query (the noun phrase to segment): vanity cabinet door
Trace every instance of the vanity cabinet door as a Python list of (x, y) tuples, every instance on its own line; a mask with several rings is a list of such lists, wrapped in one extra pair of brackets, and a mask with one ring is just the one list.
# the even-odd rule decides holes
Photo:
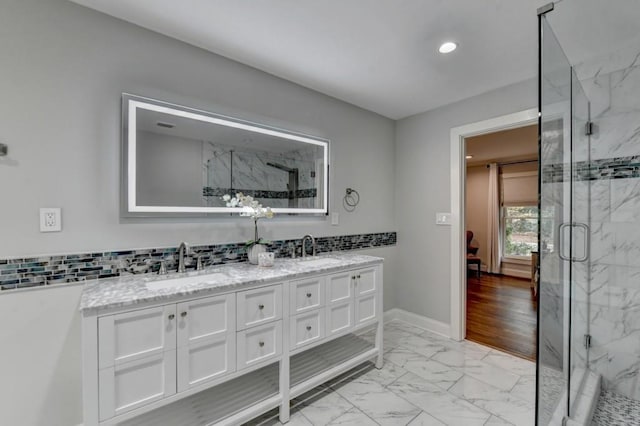
[(354, 272), (355, 314), (355, 325), (359, 326), (376, 320), (377, 308), (377, 291), (378, 287), (377, 268), (366, 268)]
[(353, 301), (351, 300), (344, 303), (328, 305), (326, 308), (326, 332), (327, 336), (332, 336), (337, 334), (341, 334), (353, 328), (353, 320), (354, 316), (353, 309)]
[(100, 369), (159, 354), (176, 347), (176, 304), (167, 305), (100, 317), (98, 321), (99, 367)]
[(352, 287), (354, 273), (350, 271), (349, 272), (339, 273), (330, 275), (326, 278), (327, 286), (327, 304), (332, 304), (343, 303), (352, 299), (353, 297), (353, 285)]
[(377, 287), (377, 279), (376, 268), (368, 268), (353, 272), (355, 287), (355, 291), (356, 297), (361, 296), (372, 294), (376, 293)]
[(326, 279), (326, 295), (327, 305), (325, 309), (326, 313), (326, 336), (331, 336), (345, 333), (354, 326), (354, 294), (353, 289), (355, 276), (352, 271), (348, 271), (329, 275)]
[(236, 314), (235, 310), (236, 306), (235, 294), (229, 294), (179, 303), (177, 307), (177, 341), (178, 391), (180, 392), (235, 371), (236, 328), (235, 324)]
[(375, 294), (365, 296), (356, 298), (355, 309), (355, 317), (356, 315), (355, 325), (358, 326), (366, 323), (371, 322), (376, 320), (376, 298)]
[(100, 317), (98, 321), (98, 349), (99, 371), (98, 377), (99, 399), (99, 415), (101, 420), (105, 420), (176, 393), (176, 304), (172, 304)]
[(99, 416), (101, 421), (106, 420), (153, 402), (172, 395), (176, 393), (176, 350), (171, 350), (102, 369), (99, 372)]

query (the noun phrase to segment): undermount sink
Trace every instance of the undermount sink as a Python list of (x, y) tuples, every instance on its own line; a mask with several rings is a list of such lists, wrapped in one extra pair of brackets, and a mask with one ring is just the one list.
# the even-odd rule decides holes
[(305, 259), (301, 261), (305, 265), (318, 267), (323, 266), (327, 266), (336, 264), (341, 263), (341, 261), (337, 259), (331, 258), (319, 258), (315, 259), (307, 260)]
[(227, 275), (223, 273), (213, 273), (211, 274), (188, 277), (170, 279), (153, 281), (146, 283), (147, 289), (152, 290), (159, 290), (166, 289), (175, 288), (198, 283), (215, 281), (215, 280), (223, 278), (227, 278)]

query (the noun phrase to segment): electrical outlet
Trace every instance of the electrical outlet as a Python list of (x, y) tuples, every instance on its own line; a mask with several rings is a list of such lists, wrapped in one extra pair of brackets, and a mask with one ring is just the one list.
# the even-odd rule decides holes
[(61, 232), (61, 208), (40, 208), (40, 232)]

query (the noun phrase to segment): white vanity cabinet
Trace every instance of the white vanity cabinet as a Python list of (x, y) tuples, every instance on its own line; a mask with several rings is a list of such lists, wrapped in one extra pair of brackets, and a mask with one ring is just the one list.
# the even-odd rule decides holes
[(236, 331), (235, 316), (236, 306), (234, 293), (217, 297), (211, 297), (184, 302), (177, 304), (177, 391), (181, 392), (234, 371), (236, 366)]
[(103, 316), (98, 318), (98, 354), (99, 372), (98, 379), (99, 417), (101, 421), (108, 419), (235, 371), (236, 330), (235, 325), (235, 294), (229, 294)]
[[(379, 259), (360, 255), (368, 264), (364, 266), (353, 265), (324, 273), (311, 271), (289, 280), (284, 277), (278, 282), (236, 284), (212, 294), (205, 291), (191, 296), (163, 296), (125, 307), (118, 305), (83, 312), (83, 385), (85, 426), (129, 424), (158, 425), (176, 416), (204, 418), (208, 424), (240, 424), (275, 407), (280, 407), (281, 421), (286, 422), (289, 416), (289, 400), (369, 359), (375, 359), (378, 367), (382, 367), (382, 265)], [(375, 340), (358, 337), (359, 330), (367, 329), (377, 324)]]
[(355, 317), (355, 326), (358, 326), (369, 323), (375, 320), (378, 313), (378, 302), (377, 298), (381, 297), (378, 293), (377, 285), (380, 285), (381, 279), (377, 277), (377, 268), (367, 268), (354, 271), (353, 275), (354, 289), (354, 301), (355, 307), (354, 311)]
[(353, 328), (354, 322), (354, 288), (353, 271), (345, 271), (328, 276), (326, 280), (326, 298), (327, 302), (326, 311), (326, 331), (328, 336), (334, 336), (339, 335)]
[(379, 299), (378, 288), (381, 279), (377, 277), (377, 268), (372, 267), (333, 274), (327, 277), (327, 289), (326, 326), (328, 335), (341, 335), (356, 327), (362, 326), (375, 321), (378, 311), (378, 303)]
[(98, 322), (99, 406), (100, 420), (105, 420), (176, 393), (176, 331), (175, 304), (100, 317)]

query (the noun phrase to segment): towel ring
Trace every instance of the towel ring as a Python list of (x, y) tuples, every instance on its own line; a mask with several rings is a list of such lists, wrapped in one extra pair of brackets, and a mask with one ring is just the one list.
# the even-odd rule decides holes
[(353, 212), (360, 201), (360, 197), (359, 192), (352, 188), (346, 188), (346, 192), (343, 198), (343, 205), (346, 211)]

